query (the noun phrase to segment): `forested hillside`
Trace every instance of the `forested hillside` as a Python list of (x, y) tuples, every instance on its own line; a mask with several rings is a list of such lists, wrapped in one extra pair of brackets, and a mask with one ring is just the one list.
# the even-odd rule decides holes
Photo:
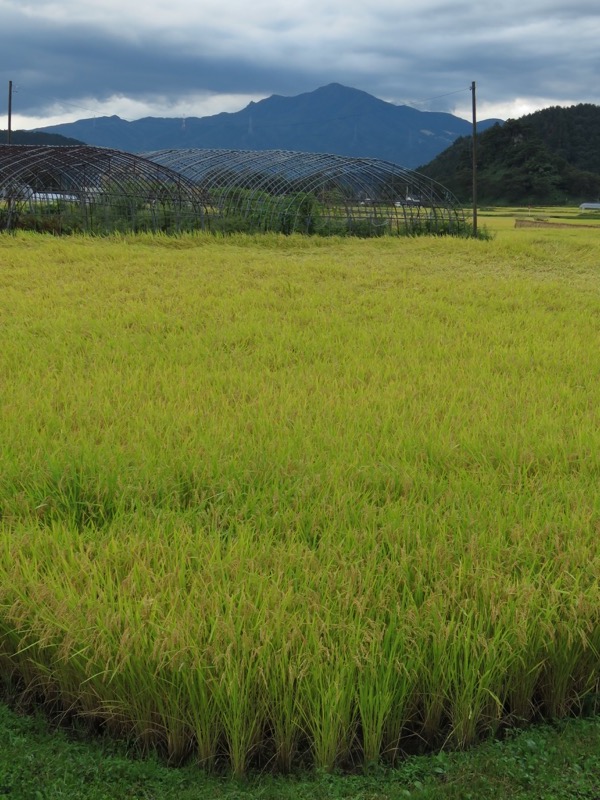
[[(553, 107), (495, 126), (480, 134), (477, 141), (478, 195), (479, 203), (571, 203), (597, 199), (600, 195), (600, 107), (588, 104), (583, 104), (567, 108)], [(469, 202), (472, 197), (472, 137), (462, 137), (428, 164), (419, 168), (420, 172), (433, 178), (452, 190), (462, 202)]]
[[(42, 145), (54, 145), (58, 146), (73, 145), (80, 145), (84, 142), (57, 134), (52, 134), (34, 131), (19, 130), (11, 132), (11, 144)], [(0, 144), (7, 144), (7, 130), (0, 130)]]
[(533, 128), (552, 152), (564, 159), (572, 166), (584, 171), (590, 171), (600, 174), (600, 106), (589, 104), (582, 104), (568, 108), (551, 107), (522, 118), (530, 122)]

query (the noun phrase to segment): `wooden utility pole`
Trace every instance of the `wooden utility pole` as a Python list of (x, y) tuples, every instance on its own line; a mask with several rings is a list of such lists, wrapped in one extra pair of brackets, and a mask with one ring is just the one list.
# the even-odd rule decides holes
[(472, 135), (472, 188), (473, 210), (473, 237), (477, 237), (477, 133), (476, 110), (476, 84), (474, 80), (471, 85), (472, 97), (472, 124), (473, 128)]
[(11, 135), (12, 113), (12, 97), (13, 85), (12, 80), (9, 80), (8, 91), (8, 117), (7, 140), (7, 144), (11, 144)]

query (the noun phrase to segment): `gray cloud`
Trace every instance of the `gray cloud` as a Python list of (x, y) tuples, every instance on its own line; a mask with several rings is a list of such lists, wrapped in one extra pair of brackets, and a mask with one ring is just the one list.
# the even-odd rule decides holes
[[(533, 0), (525, 7), (513, 0), (498, 0), (493, 4), (423, 0), (417, 5), (400, 0), (319, 0), (300, 0), (283, 10), (275, 0), (228, 0), (225, 15), (220, 0), (204, 0), (201, 5), (188, 0), (146, 0), (143, 6), (116, 0), (17, 0), (0, 0), (0, 15), (2, 19), (0, 81), (12, 79), (19, 88), (14, 107), (24, 116), (41, 118), (71, 104), (95, 105), (104, 111), (118, 96), (120, 109), (142, 103), (152, 113), (206, 96), (233, 95), (243, 97), (301, 93), (335, 80), (384, 98), (447, 111), (468, 103), (468, 85), (476, 79), (480, 101), (492, 108), (511, 108), (518, 99), (525, 108), (564, 102), (600, 102), (598, 82), (600, 15), (596, 0), (552, 1)], [(451, 93), (463, 89), (465, 98)], [(210, 107), (218, 110), (218, 99)]]

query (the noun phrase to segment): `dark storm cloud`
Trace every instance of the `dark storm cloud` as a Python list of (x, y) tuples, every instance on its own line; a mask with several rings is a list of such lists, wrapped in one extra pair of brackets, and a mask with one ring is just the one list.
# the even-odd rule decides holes
[(81, 97), (94, 97), (101, 101), (117, 93), (133, 97), (150, 97), (154, 94), (186, 93), (206, 89), (219, 93), (246, 93), (294, 90), (298, 80), (298, 70), (282, 69), (274, 76), (271, 68), (240, 58), (210, 59), (201, 55), (181, 54), (155, 40), (143, 36), (135, 41), (129, 41), (83, 26), (61, 30), (55, 27), (45, 26), (31, 30), (16, 30), (4, 50), (3, 63), (19, 65), (6, 72), (19, 88), (19, 105), (23, 111), (33, 111), (58, 100)]
[(467, 91), (471, 80), (477, 81), (482, 99), (491, 107), (514, 104), (518, 97), (523, 103), (600, 102), (598, 83), (600, 14), (596, 1), (530, 0), (526, 6), (513, 0), (498, 0), (493, 4), (423, 0), (417, 5), (399, 0), (327, 0), (299, 0), (285, 8), (271, 0), (228, 0), (226, 17), (219, 0), (204, 0), (200, 5), (188, 0), (146, 0), (143, 7), (112, 0), (28, 0), (0, 0), (2, 18), (0, 80), (12, 79), (19, 88), (18, 107), (24, 115), (40, 116), (63, 103), (106, 103), (117, 97), (135, 104), (143, 101), (155, 114), (185, 98), (204, 95), (266, 96), (273, 93), (296, 94), (336, 80), (396, 102), (410, 102), (439, 110), (452, 109), (457, 102), (452, 92)]

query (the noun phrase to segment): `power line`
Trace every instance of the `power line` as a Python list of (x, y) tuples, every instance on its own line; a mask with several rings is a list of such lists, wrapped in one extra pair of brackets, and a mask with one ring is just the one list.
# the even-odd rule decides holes
[[(25, 90), (24, 95), (25, 99), (30, 99), (45, 103), (54, 103), (60, 106), (65, 106), (83, 110), (95, 115), (99, 113), (98, 109), (94, 109), (67, 101), (54, 96), (41, 95), (37, 94), (32, 94)], [(22, 87), (19, 87), (20, 93), (24, 93)]]
[[(410, 103), (418, 104), (422, 104), (447, 97), (465, 92), (470, 91), (470, 87), (465, 87), (465, 88), (449, 92), (431, 97), (419, 100), (411, 99)], [(406, 105), (410, 104), (407, 100)]]

